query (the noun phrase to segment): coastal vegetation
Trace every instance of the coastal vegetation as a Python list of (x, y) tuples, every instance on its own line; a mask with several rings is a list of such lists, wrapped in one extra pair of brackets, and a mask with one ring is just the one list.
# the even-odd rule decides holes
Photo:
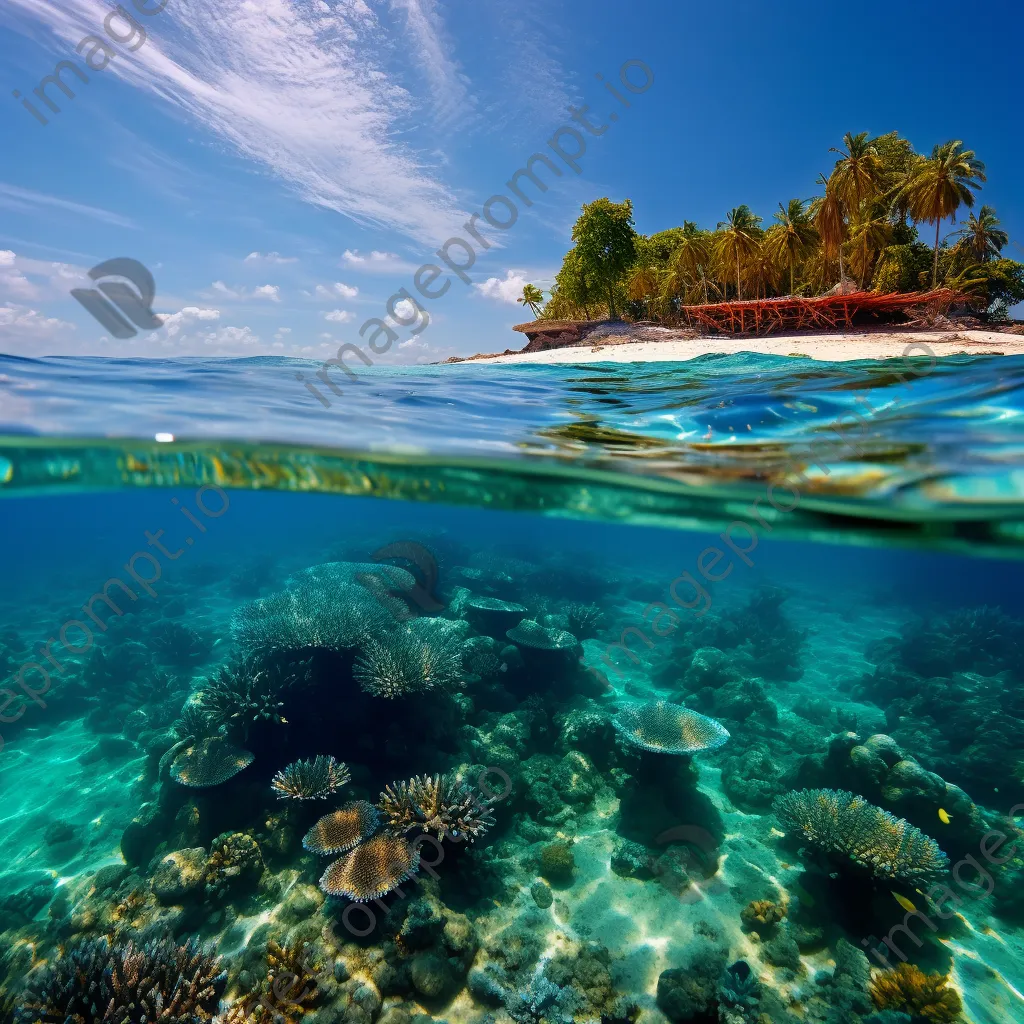
[[(1009, 240), (992, 206), (973, 207), (986, 178), (985, 165), (957, 139), (935, 146), (929, 156), (915, 152), (910, 142), (894, 132), (872, 138), (864, 132), (844, 135), (842, 147), (829, 150), (837, 157), (830, 175), (818, 177), (819, 195), (780, 202), (769, 224), (745, 203), (732, 208), (712, 230), (690, 221), (646, 236), (634, 230), (632, 200), (617, 203), (603, 197), (584, 205), (572, 232), (572, 248), (566, 253), (547, 302), (539, 312), (542, 319), (642, 319), (675, 324), (685, 317), (684, 307), (711, 302), (869, 290), (879, 293), (910, 292), (946, 287), (960, 292), (991, 319), (1005, 319), (1009, 307), (1024, 300), (1024, 264), (1001, 255)], [(536, 312), (543, 295), (530, 283), (519, 301)], [(919, 237), (920, 225), (934, 226), (934, 238)]]

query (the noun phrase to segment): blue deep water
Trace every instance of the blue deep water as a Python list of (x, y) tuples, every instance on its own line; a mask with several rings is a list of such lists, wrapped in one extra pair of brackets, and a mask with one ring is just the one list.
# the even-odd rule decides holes
[(744, 354), (672, 364), (371, 368), (325, 408), (294, 377), (318, 367), (279, 360), (0, 359), (0, 1021), (415, 1024), (612, 1024), (906, 1024), (1024, 1020), (1024, 358), (825, 363)]

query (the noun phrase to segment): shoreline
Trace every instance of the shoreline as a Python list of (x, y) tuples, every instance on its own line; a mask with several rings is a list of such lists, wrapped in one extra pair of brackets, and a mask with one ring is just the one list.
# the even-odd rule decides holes
[(749, 353), (806, 357), (823, 361), (845, 361), (901, 357), (909, 344), (928, 344), (937, 356), (968, 355), (1024, 355), (1024, 335), (1000, 331), (955, 329), (947, 330), (912, 328), (874, 327), (857, 330), (816, 334), (801, 332), (756, 337), (750, 336), (710, 335), (695, 337), (668, 330), (663, 340), (633, 340), (625, 333), (595, 339), (593, 344), (548, 348), (542, 351), (526, 351), (476, 355), (458, 361), (506, 364), (529, 363), (544, 365), (601, 362), (668, 362), (685, 361), (704, 355)]

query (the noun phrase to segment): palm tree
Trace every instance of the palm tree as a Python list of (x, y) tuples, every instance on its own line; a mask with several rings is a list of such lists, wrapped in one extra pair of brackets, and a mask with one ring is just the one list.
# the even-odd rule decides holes
[(757, 216), (744, 204), (729, 211), (727, 220), (718, 224), (719, 233), (716, 246), (716, 254), (724, 280), (726, 265), (735, 264), (736, 283), (738, 300), (742, 301), (741, 261), (749, 256), (758, 248), (761, 218)]
[(681, 238), (674, 254), (673, 280), (680, 281), (685, 280), (694, 285), (699, 279), (703, 286), (705, 304), (708, 300), (706, 272), (711, 260), (711, 247), (709, 234), (701, 230), (692, 222), (684, 221)]
[(862, 204), (876, 197), (882, 187), (885, 168), (884, 162), (869, 138), (868, 132), (856, 134), (846, 133), (844, 137), (845, 151), (833, 147), (829, 150), (840, 155), (836, 163), (830, 178), (836, 193), (848, 211), (856, 213)]
[(846, 206), (832, 180), (819, 175), (818, 183), (825, 186), (825, 195), (817, 198), (811, 203), (811, 211), (826, 257), (833, 258), (838, 254), (841, 286), (845, 276), (843, 261), (843, 245), (846, 239)]
[(805, 258), (815, 240), (817, 233), (802, 200), (792, 198), (786, 208), (779, 204), (779, 210), (774, 216), (777, 223), (768, 230), (765, 241), (766, 247), (773, 258), (779, 263), (788, 264), (790, 285), (789, 290), (791, 296), (795, 291), (795, 264)]
[(854, 221), (850, 230), (852, 250), (851, 259), (851, 269), (858, 275), (861, 290), (865, 290), (874, 255), (879, 252), (890, 242), (892, 234), (892, 226), (888, 218), (884, 216), (873, 217), (865, 210), (863, 216)]
[(657, 271), (650, 263), (636, 265), (631, 269), (627, 278), (627, 295), (630, 300), (643, 303), (645, 313), (648, 312), (647, 303), (650, 297), (658, 292), (660, 283)]
[(931, 157), (921, 157), (914, 165), (901, 191), (906, 200), (908, 210), (915, 222), (935, 223), (936, 227), (933, 262), (932, 287), (937, 287), (938, 259), (941, 221), (947, 218), (954, 218), (961, 204), (972, 208), (975, 198), (974, 194), (987, 179), (984, 164), (977, 159), (973, 151), (963, 150), (961, 140), (952, 140), (934, 147)]
[(535, 318), (539, 317), (540, 313), (540, 305), (543, 300), (543, 292), (533, 284), (526, 284), (523, 289), (523, 293), (517, 302), (529, 307), (533, 313)]
[(972, 211), (968, 216), (967, 224), (956, 233), (968, 244), (978, 262), (984, 262), (992, 257), (997, 257), (1009, 241), (1008, 234), (997, 227), (1000, 223), (993, 208), (983, 204), (976, 216)]

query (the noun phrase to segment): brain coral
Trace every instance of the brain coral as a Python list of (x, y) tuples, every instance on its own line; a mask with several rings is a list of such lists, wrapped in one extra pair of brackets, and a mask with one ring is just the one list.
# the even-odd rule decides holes
[(839, 790), (820, 789), (799, 791), (778, 797), (772, 806), (784, 827), (797, 833), (811, 846), (829, 855), (838, 855), (869, 871), (877, 878), (919, 883), (929, 881), (944, 874), (948, 867), (948, 860), (935, 841), (907, 822), (877, 807), (855, 794)]
[(355, 902), (365, 902), (384, 896), (413, 874), (419, 866), (419, 852), (399, 836), (379, 835), (356, 847), (345, 856), (331, 863), (320, 880), (320, 888), (330, 896), (345, 896)]
[(729, 739), (729, 733), (719, 722), (680, 705), (659, 701), (632, 704), (622, 708), (612, 720), (614, 726), (626, 741), (645, 750), (669, 754), (686, 755), (719, 748)]
[(306, 834), (303, 840), (303, 846), (311, 852), (327, 855), (342, 853), (351, 849), (374, 832), (379, 822), (379, 815), (377, 809), (367, 801), (359, 800), (347, 804), (335, 811), (320, 818)]
[(211, 787), (225, 782), (250, 765), (254, 759), (254, 754), (236, 746), (221, 736), (212, 736), (200, 740), (177, 756), (170, 767), (170, 776), (180, 784), (195, 788)]

